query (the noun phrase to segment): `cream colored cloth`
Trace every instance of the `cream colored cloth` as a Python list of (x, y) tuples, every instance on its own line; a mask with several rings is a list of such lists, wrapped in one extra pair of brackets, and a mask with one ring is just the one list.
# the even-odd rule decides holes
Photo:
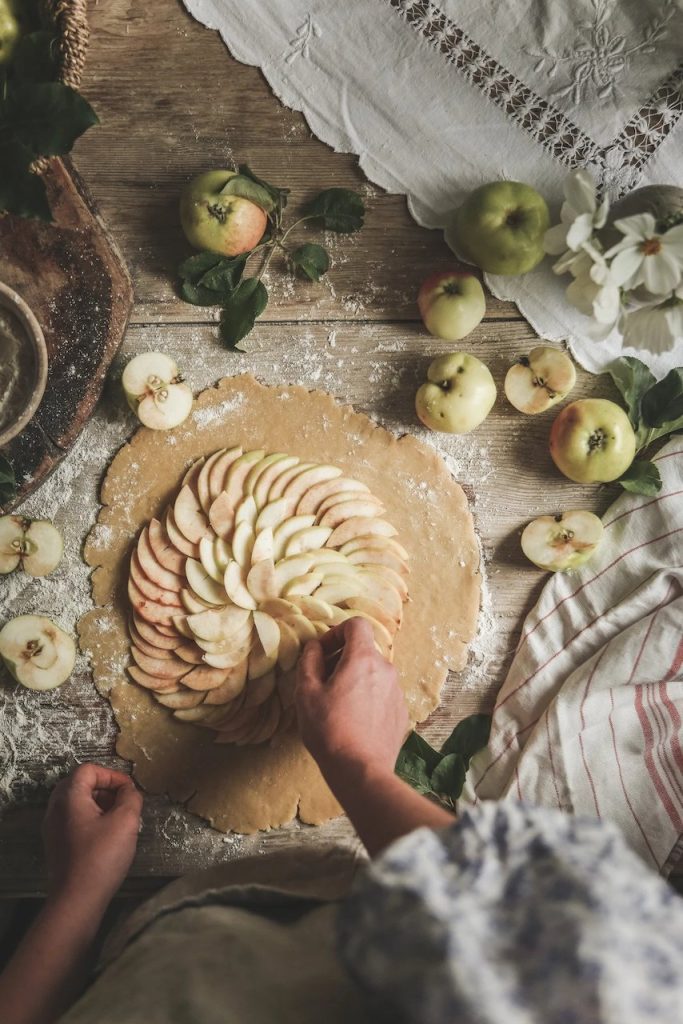
[(463, 798), (473, 802), (504, 797), (617, 822), (630, 844), (649, 865), (667, 874), (682, 854), (683, 837), (683, 437), (674, 437), (655, 459), (664, 485), (658, 497), (623, 494), (603, 517), (606, 534), (598, 553), (580, 571), (552, 576), (525, 622), (514, 661), (497, 698), (489, 747), (473, 760)]

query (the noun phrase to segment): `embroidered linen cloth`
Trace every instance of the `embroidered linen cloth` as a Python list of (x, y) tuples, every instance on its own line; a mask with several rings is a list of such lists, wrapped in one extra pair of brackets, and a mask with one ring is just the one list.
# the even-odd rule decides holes
[[(536, 187), (549, 201), (554, 222), (559, 220), (562, 181), (573, 168), (586, 167), (614, 198), (646, 183), (683, 185), (680, 120), (683, 104), (683, 11), (676, 0), (578, 0), (571, 4), (526, 0), (505, 4), (491, 0), (267, 0), (255, 6), (236, 0), (184, 0), (186, 8), (202, 23), (219, 31), (236, 59), (260, 67), (274, 92), (286, 105), (303, 112), (313, 132), (335, 150), (356, 153), (367, 176), (388, 191), (407, 194), (411, 214), (426, 227), (448, 229), (453, 211), (472, 189), (495, 178), (519, 179)], [(589, 370), (599, 371), (623, 351), (617, 335), (599, 344), (587, 336), (588, 320), (570, 306), (563, 293), (570, 279), (554, 277), (547, 259), (535, 271), (520, 278), (486, 277), (493, 294), (513, 300), (543, 338), (567, 340), (576, 358)], [(659, 377), (682, 361), (681, 353), (639, 354)]]
[(580, 571), (552, 576), (525, 622), (514, 661), (497, 698), (489, 747), (473, 759), (463, 797), (471, 802), (505, 797), (617, 822), (633, 849), (652, 867), (668, 874), (683, 851), (683, 446), (677, 436), (655, 458), (664, 484), (657, 498), (623, 494), (604, 516), (605, 537), (595, 556)]

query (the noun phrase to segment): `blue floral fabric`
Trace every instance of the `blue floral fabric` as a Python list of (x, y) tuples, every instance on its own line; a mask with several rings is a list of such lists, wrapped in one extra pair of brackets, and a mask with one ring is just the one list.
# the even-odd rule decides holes
[(442, 831), (420, 829), (395, 843), (363, 873), (340, 913), (338, 939), (345, 964), (366, 990), (392, 1003), (401, 1020), (422, 1024), (676, 1024), (683, 1021), (683, 901), (660, 877), (650, 872), (628, 847), (615, 827), (598, 821), (572, 818), (558, 812), (509, 803), (484, 803), (463, 813), (455, 825)]

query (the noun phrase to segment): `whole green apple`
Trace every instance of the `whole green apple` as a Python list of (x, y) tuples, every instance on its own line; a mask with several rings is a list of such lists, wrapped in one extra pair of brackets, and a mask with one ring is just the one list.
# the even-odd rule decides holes
[(617, 479), (628, 469), (635, 455), (636, 443), (634, 431), (624, 410), (613, 402), (603, 399), (583, 399), (568, 404), (558, 415), (552, 425), (550, 437), (550, 454), (559, 470), (568, 478), (579, 483), (609, 482)]
[(486, 311), (485, 296), (479, 280), (472, 274), (466, 271), (453, 270), (432, 275), (424, 281), (418, 294), (418, 307), (426, 328), (431, 334), (444, 340), (457, 341), (469, 334), (481, 321)]
[(432, 430), (458, 434), (468, 433), (484, 421), (496, 399), (496, 386), (488, 367), (473, 355), (463, 352), (456, 352), (436, 358), (428, 367), (428, 381), (419, 388), (416, 397), (416, 411), (420, 420)]
[(22, 29), (19, 16), (20, 12), (17, 9), (16, 0), (0, 0), (0, 67), (9, 64), (13, 56), (14, 50), (22, 34)]
[(222, 190), (236, 172), (228, 170), (215, 170), (202, 173), (191, 180), (182, 192), (180, 202), (180, 217), (183, 230), (190, 244), (201, 250), (206, 250), (230, 257), (250, 251), (262, 239), (267, 223), (267, 213), (254, 202), (238, 196), (222, 194)]
[(466, 259), (488, 273), (502, 275), (520, 275), (533, 269), (544, 257), (543, 238), (550, 224), (548, 207), (542, 196), (528, 185), (513, 181), (499, 181), (484, 185), (474, 191), (456, 212), (453, 225), (454, 239), (458, 252)]

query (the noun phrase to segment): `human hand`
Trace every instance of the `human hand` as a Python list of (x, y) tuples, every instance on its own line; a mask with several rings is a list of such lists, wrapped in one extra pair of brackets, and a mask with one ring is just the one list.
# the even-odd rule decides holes
[(353, 768), (393, 774), (398, 753), (409, 728), (409, 718), (395, 668), (377, 652), (370, 623), (359, 617), (347, 621), (306, 645), (298, 666), (295, 702), (300, 732), (304, 743), (326, 776)]
[(104, 909), (126, 876), (136, 850), (142, 802), (142, 797), (129, 776), (94, 764), (81, 764), (67, 777), (59, 782), (51, 795), (43, 824), (43, 836), (52, 896), (91, 902), (100, 909)]

